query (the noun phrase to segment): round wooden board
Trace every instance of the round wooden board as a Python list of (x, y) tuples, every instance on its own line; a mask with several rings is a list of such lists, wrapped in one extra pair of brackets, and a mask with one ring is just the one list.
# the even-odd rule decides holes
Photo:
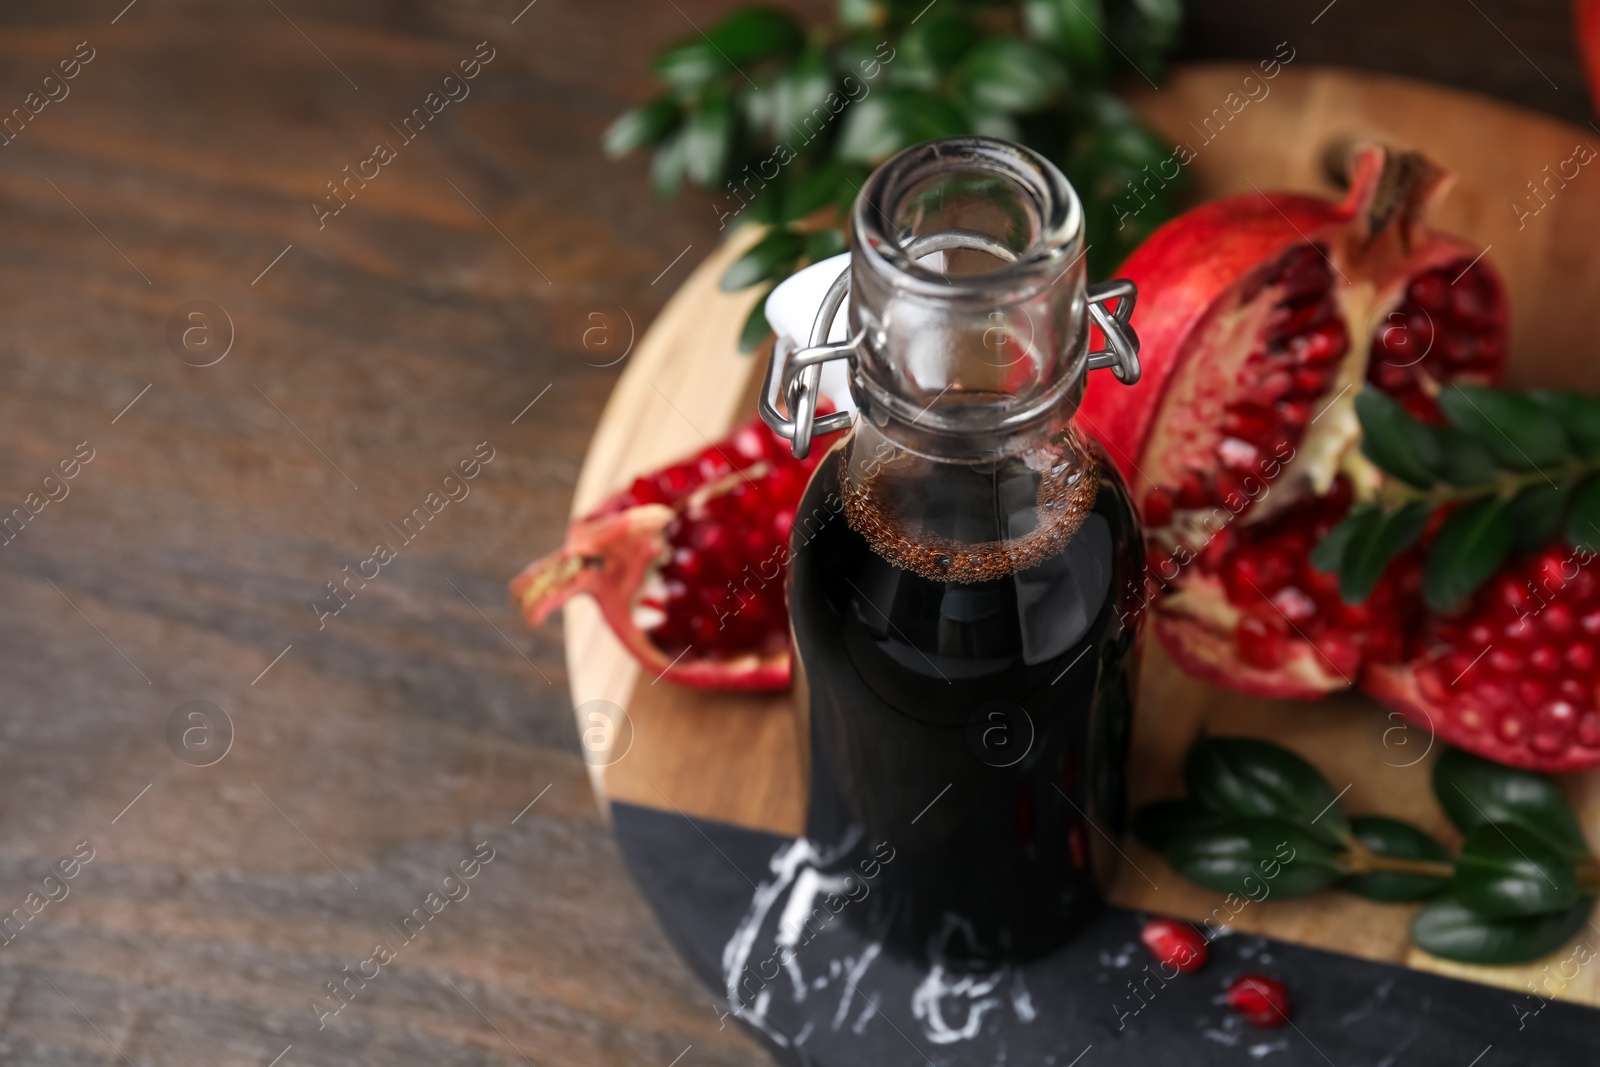
[[(1231, 64), (1181, 68), (1163, 88), (1134, 98), (1138, 111), (1169, 139), (1190, 147), (1192, 187), (1198, 200), (1275, 188), (1339, 195), (1322, 166), (1329, 147), (1367, 138), (1419, 149), (1459, 176), (1436, 223), (1481, 243), (1509, 282), (1513, 312), (1513, 382), (1600, 388), (1600, 362), (1590, 357), (1590, 339), (1600, 332), (1600, 261), (1592, 250), (1600, 225), (1600, 177), (1581, 172), (1536, 213), (1529, 185), (1583, 144), (1600, 145), (1599, 135), (1479, 97), (1393, 78), (1329, 69), (1284, 69), (1270, 82), (1254, 67)], [(626, 707), (635, 735), (626, 757), (592, 772), (600, 803), (616, 800), (792, 835), (802, 831), (806, 788), (797, 754), (795, 716), (788, 694), (725, 694), (685, 690), (641, 676), (587, 601), (566, 608), (567, 657), (575, 706), (600, 697)], [(1352, 812), (1389, 814), (1415, 822), (1448, 839), (1453, 834), (1430, 795), (1428, 737), (1354, 694), (1312, 704), (1257, 700), (1211, 688), (1180, 674), (1152, 640), (1144, 667), (1131, 774), (1136, 803), (1170, 791), (1189, 741), (1200, 728), (1270, 738), (1302, 753), (1324, 770)], [(738, 355), (736, 337), (755, 295), (722, 293), (715, 280), (755, 235), (743, 230), (695, 271), (636, 348), (600, 423), (577, 486), (572, 512), (581, 515), (641, 471), (700, 448), (751, 413), (765, 355)], [(1405, 931), (1413, 910), (1329, 892), (1306, 900), (1246, 908), (1230, 921), (1235, 929), (1521, 990), (1540, 968), (1469, 968), (1445, 963), (1410, 949)], [(1203, 919), (1222, 901), (1181, 881), (1155, 855), (1128, 841), (1130, 861), (1111, 894), (1122, 905)], [(1592, 839), (1600, 825), (1600, 775), (1570, 781)], [(1566, 999), (1600, 1005), (1600, 973), (1589, 967), (1560, 992)]]

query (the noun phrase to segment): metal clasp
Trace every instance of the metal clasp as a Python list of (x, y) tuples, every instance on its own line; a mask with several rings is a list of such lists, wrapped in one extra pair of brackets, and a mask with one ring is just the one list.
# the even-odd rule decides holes
[[(852, 360), (864, 335), (860, 333), (845, 341), (828, 343), (826, 337), (849, 289), (849, 269), (847, 265), (828, 290), (812, 327), (810, 344), (791, 353), (785, 361), (774, 347), (758, 403), (759, 412), (764, 422), (779, 436), (790, 441), (794, 457), (803, 459), (808, 456), (814, 436), (848, 428), (854, 418), (849, 411), (836, 411), (820, 418), (816, 417), (822, 364), (837, 359)], [(793, 417), (788, 419), (778, 411), (776, 404), (780, 390)]]
[[(1088, 370), (1109, 368), (1123, 385), (1133, 385), (1139, 381), (1142, 372), (1138, 354), (1141, 342), (1129, 323), (1138, 297), (1135, 283), (1128, 279), (1115, 279), (1089, 286), (1086, 291), (1089, 312), (1096, 325), (1100, 327), (1110, 348), (1089, 353)], [(1103, 303), (1113, 299), (1118, 301), (1115, 312), (1106, 310)]]

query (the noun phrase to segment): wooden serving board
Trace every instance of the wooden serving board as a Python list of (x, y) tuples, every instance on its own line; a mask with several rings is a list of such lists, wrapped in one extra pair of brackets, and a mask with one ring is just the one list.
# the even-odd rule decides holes
[[(1600, 146), (1600, 134), (1456, 91), (1344, 70), (1285, 68), (1269, 82), (1253, 67), (1232, 64), (1183, 68), (1162, 88), (1136, 97), (1137, 110), (1168, 138), (1191, 147), (1193, 189), (1198, 200), (1259, 190), (1294, 189), (1338, 196), (1323, 164), (1332, 147), (1366, 138), (1417, 148), (1459, 175), (1436, 223), (1481, 243), (1510, 284), (1514, 382), (1600, 388), (1600, 366), (1590, 340), (1600, 333), (1600, 260), (1593, 247), (1600, 230), (1600, 173), (1581, 172), (1532, 216), (1512, 206), (1538, 207), (1527, 184), (1572, 155), (1578, 143)], [(796, 717), (788, 694), (723, 694), (687, 690), (642, 677), (587, 601), (566, 608), (567, 653), (574, 704), (601, 698), (625, 707), (635, 734), (625, 758), (591, 773), (603, 807), (612, 799), (793, 836), (803, 830), (805, 790), (797, 748)], [(1357, 694), (1339, 695), (1317, 703), (1258, 700), (1209, 687), (1181, 674), (1152, 639), (1144, 663), (1130, 774), (1135, 804), (1172, 792), (1185, 749), (1199, 729), (1274, 739), (1312, 760), (1343, 793), (1347, 811), (1403, 817), (1449, 840), (1454, 834), (1430, 795), (1431, 738)], [(576, 487), (573, 514), (582, 514), (638, 473), (700, 448), (751, 413), (766, 354), (738, 355), (736, 337), (755, 295), (721, 293), (715, 279), (754, 237), (747, 231), (707, 260), (675, 295), (636, 349), (606, 409)], [(1304, 900), (1252, 905), (1229, 920), (1234, 929), (1521, 990), (1536, 977), (1549, 995), (1542, 967), (1482, 968), (1448, 964), (1410, 948), (1405, 930), (1414, 910), (1329, 891)], [(1129, 860), (1110, 895), (1123, 905), (1203, 920), (1222, 900), (1177, 878), (1158, 856), (1128, 840)], [(1600, 844), (1600, 774), (1569, 779), (1591, 839)], [(1589, 966), (1559, 992), (1566, 999), (1600, 1006), (1600, 969)], [(1578, 936), (1600, 948), (1600, 926)], [(1220, 133), (1218, 123), (1213, 108), (1230, 117)]]

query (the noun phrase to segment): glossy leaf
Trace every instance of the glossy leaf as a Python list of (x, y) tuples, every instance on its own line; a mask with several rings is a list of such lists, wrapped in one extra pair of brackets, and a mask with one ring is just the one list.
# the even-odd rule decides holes
[(778, 229), (769, 233), (727, 268), (718, 283), (724, 291), (732, 292), (790, 271), (804, 252), (805, 241), (802, 236), (787, 230)]
[(1182, 0), (1133, 0), (1133, 6), (1143, 18), (1149, 28), (1150, 45), (1156, 48), (1167, 48), (1175, 41), (1182, 22)]
[(1504, 467), (1516, 470), (1532, 470), (1563, 465), (1573, 457), (1564, 429), (1545, 406), (1522, 394), (1480, 386), (1453, 384), (1440, 393), (1439, 405), (1451, 422), (1481, 442)]
[(603, 136), (603, 149), (609, 157), (620, 157), (639, 148), (652, 147), (660, 143), (681, 121), (681, 107), (671, 96), (662, 96), (621, 115), (608, 127)]
[(685, 173), (693, 182), (712, 189), (723, 184), (728, 171), (735, 132), (731, 101), (725, 93), (707, 93), (695, 111), (688, 119), (682, 132), (682, 147)]
[(1500, 473), (1495, 457), (1482, 443), (1466, 432), (1451, 426), (1441, 426), (1432, 429), (1440, 445), (1440, 460), (1438, 472), (1445, 481), (1458, 486), (1480, 486), (1494, 482)]
[[(1450, 855), (1435, 839), (1420, 829), (1398, 820), (1382, 817), (1358, 816), (1350, 819), (1355, 837), (1374, 852), (1384, 857), (1450, 863)], [(1367, 874), (1348, 877), (1340, 882), (1341, 887), (1369, 899), (1390, 902), (1406, 902), (1427, 899), (1444, 890), (1449, 883), (1448, 877), (1407, 872), (1375, 871)]]
[(1509, 512), (1509, 520), (1513, 528), (1515, 549), (1520, 550), (1544, 546), (1555, 538), (1561, 527), (1561, 521), (1570, 486), (1552, 485), (1542, 481), (1525, 488), (1512, 499)]
[(703, 37), (695, 36), (661, 52), (652, 60), (651, 67), (655, 74), (682, 94), (701, 88), (722, 75), (735, 73), (733, 66)]
[(1339, 572), (1345, 552), (1350, 542), (1370, 524), (1380, 519), (1383, 513), (1377, 505), (1361, 505), (1352, 509), (1341, 522), (1331, 529), (1311, 551), (1309, 561), (1315, 569), (1323, 573), (1333, 574)]
[(1577, 903), (1582, 891), (1571, 860), (1542, 836), (1514, 823), (1493, 823), (1481, 826), (1466, 836), (1450, 886), (1452, 896), (1480, 915), (1493, 919), (1532, 915), (1568, 909)]
[(1032, 42), (1010, 37), (994, 37), (980, 43), (967, 57), (963, 65), (963, 73), (967, 83), (967, 96), (978, 108), (1007, 113), (1025, 113), (1041, 108), (1066, 86), (1067, 72), (1056, 57)]
[(900, 112), (890, 94), (881, 92), (872, 94), (851, 106), (842, 117), (836, 155), (842, 161), (875, 164), (889, 157), (907, 143)]
[(1380, 469), (1418, 488), (1429, 488), (1437, 482), (1442, 459), (1440, 442), (1432, 429), (1419, 421), (1394, 400), (1379, 390), (1368, 387), (1356, 397), (1354, 404), (1363, 432), (1362, 452)]
[(1600, 398), (1570, 391), (1539, 390), (1530, 394), (1531, 398), (1553, 413), (1560, 422), (1574, 452), (1584, 459), (1600, 459)]
[(663, 200), (671, 199), (678, 191), (685, 173), (686, 160), (683, 130), (668, 136), (658, 147), (651, 160), (651, 182), (656, 195)]
[(1269, 899), (1295, 899), (1330, 885), (1343, 874), (1338, 854), (1325, 840), (1297, 823), (1279, 818), (1229, 818), (1215, 826), (1194, 827), (1177, 835), (1165, 851), (1168, 862), (1180, 876), (1213, 891), (1241, 895), (1257, 902)]
[(1341, 558), (1340, 579), (1341, 598), (1348, 604), (1359, 604), (1368, 597), (1392, 559), (1414, 545), (1420, 537), (1429, 517), (1427, 504), (1417, 501), (1383, 515), (1360, 529), (1352, 536)]
[(1434, 766), (1433, 789), (1444, 812), (1465, 836), (1490, 823), (1514, 823), (1540, 836), (1564, 854), (1575, 859), (1588, 854), (1588, 846), (1572, 808), (1564, 794), (1549, 778), (1537, 773), (1503, 766), (1458, 749), (1446, 748)]
[(1600, 475), (1583, 482), (1573, 495), (1565, 531), (1567, 542), (1575, 547), (1593, 552), (1600, 551)]
[(789, 222), (802, 219), (836, 202), (841, 190), (854, 194), (844, 180), (843, 167), (831, 163), (809, 170), (790, 170), (785, 172), (788, 179), (783, 191), (780, 221)]
[(1465, 504), (1452, 513), (1439, 530), (1429, 549), (1424, 572), (1424, 595), (1429, 607), (1438, 612), (1452, 612), (1497, 571), (1512, 551), (1515, 535), (1510, 516), (1510, 500), (1498, 497), (1489, 497)]
[(741, 329), (739, 344), (740, 351), (748, 353), (760, 346), (773, 332), (765, 313), (765, 306), (774, 286), (769, 286), (762, 293), (746, 319)]
[(1155, 801), (1138, 809), (1133, 815), (1131, 828), (1135, 837), (1149, 848), (1164, 853), (1170, 843), (1185, 831), (1218, 825), (1224, 818), (1189, 799)]
[(1567, 910), (1520, 918), (1492, 920), (1482, 917), (1454, 898), (1446, 896), (1430, 904), (1415, 917), (1411, 925), (1412, 940), (1420, 948), (1438, 957), (1465, 963), (1495, 965), (1522, 963), (1538, 959), (1558, 949), (1584, 926), (1593, 908), (1594, 899), (1587, 896)]
[(876, 164), (903, 147), (926, 140), (968, 132), (966, 116), (950, 102), (936, 95), (912, 90), (892, 90), (863, 97), (844, 111), (836, 155), (841, 161)]
[(1252, 738), (1214, 738), (1203, 735), (1191, 746), (1183, 769), (1191, 797), (1206, 808), (1220, 814), (1247, 816), (1270, 816), (1296, 820), (1335, 845), (1349, 836), (1349, 820), (1337, 803), (1337, 794), (1314, 766), (1286, 748)]
[(734, 64), (757, 61), (792, 53), (800, 48), (805, 40), (805, 31), (791, 15), (779, 9), (760, 7), (745, 7), (737, 10), (715, 25), (705, 35), (709, 43)]
[(805, 52), (779, 76), (773, 88), (772, 131), (774, 137), (794, 150), (799, 150), (834, 124), (836, 117), (826, 105), (828, 95), (838, 89), (838, 81), (826, 55), (820, 50), (813, 49)]
[(1101, 0), (1025, 0), (1023, 7), (1023, 24), (1031, 38), (1052, 48), (1065, 59), (1073, 77), (1099, 79), (1106, 65), (1106, 39), (1101, 30), (1106, 22)]
[(844, 252), (848, 246), (844, 231), (836, 228), (828, 228), (811, 232), (806, 235), (804, 256), (809, 263), (816, 263)]
[(932, 9), (914, 25), (910, 26), (897, 43), (894, 62), (889, 65), (890, 76), (896, 84), (932, 91), (950, 74), (977, 41), (978, 34), (967, 13), (958, 7), (940, 4)]

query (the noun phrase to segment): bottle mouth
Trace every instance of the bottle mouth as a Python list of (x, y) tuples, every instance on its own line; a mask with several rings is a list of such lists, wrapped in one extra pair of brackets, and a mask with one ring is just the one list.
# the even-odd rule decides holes
[(993, 137), (971, 136), (936, 140), (913, 146), (885, 163), (870, 177), (854, 207), (852, 221), (855, 253), (870, 267), (903, 290), (939, 300), (1021, 299), (1053, 284), (1083, 252), (1083, 212), (1075, 190), (1056, 167), (1032, 149)]

